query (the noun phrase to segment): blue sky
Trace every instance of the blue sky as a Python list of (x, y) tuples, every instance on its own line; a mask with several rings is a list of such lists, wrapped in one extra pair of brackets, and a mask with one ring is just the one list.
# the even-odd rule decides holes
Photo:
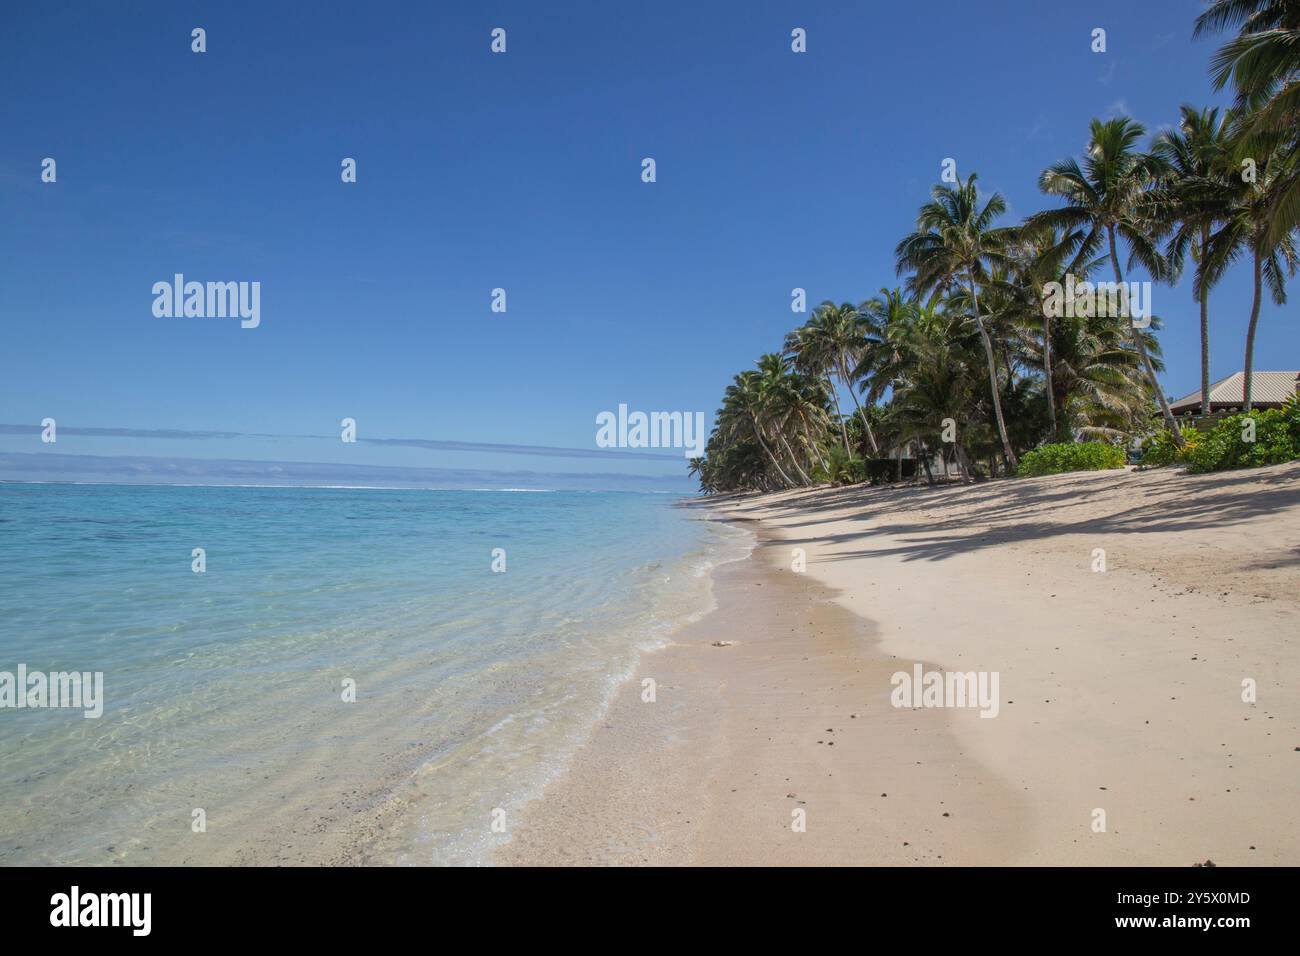
[[(595, 449), (595, 415), (617, 408), (714, 412), (726, 382), (795, 326), (789, 291), (856, 302), (895, 282), (892, 254), (948, 156), (1005, 196), (1016, 219), (1046, 206), (1034, 183), (1044, 165), (1081, 150), (1089, 118), (1127, 112), (1154, 130), (1175, 121), (1180, 102), (1223, 103), (1205, 76), (1214, 41), (1190, 41), (1199, 0), (941, 2), (925, 4), (780, 3), (90, 4), (9, 5), (0, 20), (0, 306), (0, 423), (33, 426), (49, 415), (65, 430), (56, 446), (42, 446), (34, 433), (0, 435), (0, 478), (18, 453), (277, 460), (421, 468), (647, 475), (672, 488), (685, 468), (669, 458), (562, 457), (242, 435), (335, 436), (341, 417), (356, 418), (360, 436)], [(151, 285), (180, 271), (189, 279), (261, 281), (261, 327), (244, 330), (233, 320), (154, 317)], [(1171, 394), (1198, 387), (1196, 308), (1187, 283), (1155, 289)], [(1243, 264), (1211, 296), (1213, 375), (1238, 370), (1251, 291)], [(1256, 349), (1260, 368), (1300, 368), (1300, 326), (1266, 303)], [(137, 432), (162, 429), (234, 433), (234, 437), (151, 438)], [(808, 30), (808, 54), (790, 52), (791, 28)], [(507, 54), (489, 53), (490, 30), (507, 29)], [(341, 158), (357, 159), (358, 183), (340, 182)], [(40, 161), (57, 159), (58, 183), (40, 183)], [(507, 289), (508, 312), (489, 311), (492, 288)], [(191, 53), (190, 30), (206, 28), (208, 52)], [(126, 437), (74, 434), (76, 427), (132, 430)], [(1108, 52), (1090, 52), (1090, 31), (1107, 29)], [(658, 182), (641, 183), (641, 159), (656, 159)]]

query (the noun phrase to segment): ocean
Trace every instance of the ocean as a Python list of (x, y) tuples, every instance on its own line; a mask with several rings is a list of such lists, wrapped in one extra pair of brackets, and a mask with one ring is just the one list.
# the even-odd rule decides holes
[(0, 707), (0, 864), (487, 863), (524, 806), (565, 764), (639, 657), (712, 608), (710, 568), (749, 553), (751, 535), (662, 494), (253, 487), (197, 487), (3, 483), (0, 488), (0, 671), (103, 673), (103, 716), (88, 719), (79, 708)]

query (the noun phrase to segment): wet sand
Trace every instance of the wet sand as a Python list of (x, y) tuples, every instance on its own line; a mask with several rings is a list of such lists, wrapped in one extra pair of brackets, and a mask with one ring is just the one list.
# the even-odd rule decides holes
[[(1019, 797), (963, 753), (948, 724), (971, 714), (925, 714), (891, 707), (889, 678), (898, 663), (880, 652), (872, 623), (836, 604), (828, 588), (781, 565), (789, 549), (779, 540), (762, 532), (753, 556), (716, 571), (717, 609), (661, 650), (649, 653), (569, 768), (527, 811), (496, 859), (501, 864), (597, 864), (724, 865), (907, 864), (1006, 860), (1018, 847)], [(646, 678), (655, 680), (655, 702), (643, 701)], [(957, 826), (958, 819), (984, 821), (980, 827)], [(795, 811), (803, 811), (804, 830), (797, 831)]]

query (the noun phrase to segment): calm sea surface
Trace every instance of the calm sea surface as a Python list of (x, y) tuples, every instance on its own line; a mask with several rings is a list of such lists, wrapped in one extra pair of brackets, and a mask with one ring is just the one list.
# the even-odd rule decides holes
[[(0, 864), (317, 862), (476, 863), (508, 837), (509, 823), (579, 743), (639, 654), (711, 608), (709, 568), (748, 553), (748, 533), (680, 507), (666, 494), (0, 484), (0, 671), (101, 671), (104, 676), (104, 715), (89, 720), (76, 710), (0, 708)], [(194, 548), (206, 551), (206, 572), (192, 571)], [(491, 570), (496, 548), (505, 549), (505, 573)]]

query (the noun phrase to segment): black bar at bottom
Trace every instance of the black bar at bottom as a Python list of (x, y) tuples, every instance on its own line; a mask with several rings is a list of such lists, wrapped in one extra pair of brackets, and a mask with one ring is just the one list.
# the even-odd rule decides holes
[(317, 941), (335, 946), (352, 939), (368, 944), (397, 933), (487, 932), (484, 943), (517, 932), (539, 944), (558, 934), (625, 932), (632, 938), (659, 938), (664, 928), (703, 920), (716, 933), (726, 926), (740, 936), (813, 918), (821, 932), (843, 925), (857, 934), (927, 938), (933, 933), (977, 929), (981, 939), (1003, 943), (1050, 932), (1064, 939), (1083, 937), (1233, 941), (1258, 930), (1284, 931), (1294, 908), (1295, 869), (1168, 868), (1036, 869), (683, 870), (600, 873), (578, 870), (289, 869), (171, 869), (36, 868), (0, 870), (0, 925), (7, 943), (77, 934), (79, 940), (201, 942), (286, 940), (299, 946)]

